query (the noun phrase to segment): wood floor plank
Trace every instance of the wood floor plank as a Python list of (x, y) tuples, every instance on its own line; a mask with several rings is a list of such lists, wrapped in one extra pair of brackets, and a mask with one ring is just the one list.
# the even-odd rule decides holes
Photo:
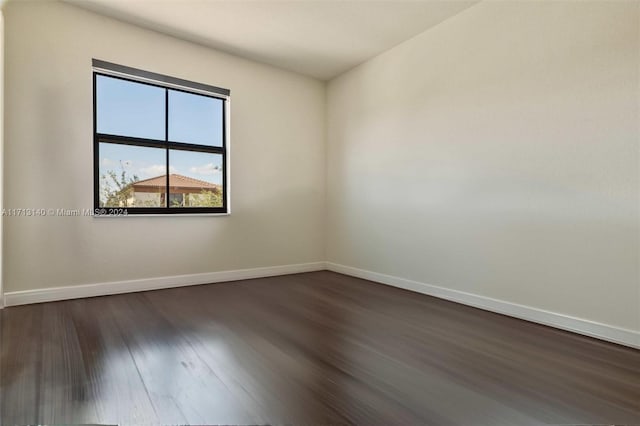
[[(232, 390), (239, 386), (254, 399), (254, 411), (258, 405), (266, 415), (267, 423), (282, 423), (295, 424), (304, 423), (341, 424), (345, 422), (337, 413), (323, 405), (323, 401), (311, 392), (308, 381), (312, 381), (319, 377), (307, 371), (300, 375), (294, 374), (296, 367), (295, 360), (287, 360), (286, 352), (282, 348), (264, 343), (265, 335), (254, 318), (254, 309), (251, 305), (253, 296), (248, 295), (237, 286), (224, 285), (216, 287), (206, 287), (214, 292), (201, 294), (197, 298), (200, 306), (192, 304), (189, 314), (185, 317), (184, 313), (174, 311), (173, 319), (187, 328), (186, 332), (190, 339), (206, 349), (202, 354), (209, 364), (216, 367), (216, 372)], [(167, 298), (154, 298), (154, 294), (149, 293), (148, 298), (166, 302)], [(172, 307), (164, 303), (161, 309), (172, 312)], [(197, 332), (189, 332), (188, 328), (197, 328)], [(199, 316), (207, 320), (197, 319), (195, 325), (193, 320)]]
[(98, 424), (141, 424), (160, 423), (131, 353), (117, 324), (115, 314), (108, 304), (109, 298), (92, 298), (81, 301), (69, 301), (74, 327), (78, 336), (83, 367), (90, 380), (91, 391), (95, 405)]
[(209, 366), (201, 360), (194, 349), (179, 331), (167, 319), (164, 312), (160, 312), (151, 305), (143, 293), (128, 296), (120, 296), (124, 303), (113, 302), (113, 308), (116, 312), (118, 326), (128, 345), (143, 381), (159, 418), (171, 424), (183, 423), (194, 424), (255, 424), (257, 420), (249, 414), (240, 401), (234, 398)]
[(41, 373), (41, 349), (42, 305), (14, 307), (10, 315), (5, 315), (0, 311), (2, 329), (0, 333), (0, 389), (0, 424), (7, 422), (18, 424), (39, 424), (40, 403), (39, 380)]
[(0, 312), (0, 424), (67, 424), (90, 423), (132, 425), (161, 424), (349, 424), (376, 425), (411, 424), (452, 426), (457, 425), (640, 424), (640, 351), (379, 284), (325, 271), (321, 272), (7, 308)]

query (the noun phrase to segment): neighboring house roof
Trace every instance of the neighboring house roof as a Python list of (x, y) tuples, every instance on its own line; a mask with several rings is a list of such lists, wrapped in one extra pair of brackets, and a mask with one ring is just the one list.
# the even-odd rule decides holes
[[(169, 181), (170, 191), (176, 193), (195, 193), (204, 190), (216, 191), (220, 189), (219, 185), (185, 176), (177, 174), (169, 174)], [(166, 188), (166, 175), (163, 175), (135, 182), (132, 186), (135, 192), (163, 192)]]

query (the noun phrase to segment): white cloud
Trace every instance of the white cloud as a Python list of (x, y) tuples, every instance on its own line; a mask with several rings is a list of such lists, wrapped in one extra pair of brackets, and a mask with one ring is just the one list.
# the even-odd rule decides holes
[(162, 175), (166, 173), (166, 166), (164, 165), (150, 165), (150, 166), (142, 168), (140, 170), (141, 175), (148, 176), (155, 176)]
[(201, 166), (195, 166), (190, 168), (189, 171), (192, 173), (200, 175), (212, 175), (221, 173), (221, 167), (212, 163), (208, 163)]
[(105, 157), (106, 158), (103, 158), (101, 162), (101, 166), (105, 168), (111, 168), (117, 166), (117, 162)]
[[(139, 172), (142, 178), (161, 176), (166, 174), (166, 165), (162, 164), (155, 164), (150, 166), (139, 168)], [(170, 173), (176, 173), (177, 169), (170, 165)]]

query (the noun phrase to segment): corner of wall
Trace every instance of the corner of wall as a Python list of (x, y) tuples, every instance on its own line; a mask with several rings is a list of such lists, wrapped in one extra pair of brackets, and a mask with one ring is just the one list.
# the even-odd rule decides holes
[(329, 118), (328, 89), (330, 80), (325, 80), (322, 82), (323, 86), (324, 102), (323, 111), (323, 136), (322, 136), (324, 147), (324, 203), (323, 232), (323, 241), (322, 239), (323, 248), (322, 252), (324, 262), (328, 261), (328, 219), (329, 203), (328, 160), (328, 148), (329, 142), (328, 138), (329, 133), (328, 130)]
[[(4, 152), (4, 13), (2, 8), (3, 4), (3, 0), (0, 0), (0, 211), (4, 209), (3, 196)], [(3, 274), (3, 270), (2, 266), (3, 262), (3, 217), (0, 215), (0, 310), (4, 307)]]
[[(638, 81), (637, 92), (637, 99), (638, 107), (637, 111), (638, 115), (637, 124), (638, 128), (637, 139), (638, 137), (637, 144), (638, 149), (636, 152), (640, 153), (640, 57), (638, 60), (638, 73), (637, 77)], [(640, 45), (640, 1), (636, 5), (637, 13), (637, 17), (638, 25), (636, 25), (637, 33), (638, 44)], [(638, 288), (638, 307), (637, 311), (638, 315), (637, 322), (637, 329), (640, 330), (640, 278), (637, 282)], [(640, 167), (640, 155), (638, 159)], [(640, 178), (640, 170), (638, 174)], [(637, 260), (640, 262), (640, 259)]]

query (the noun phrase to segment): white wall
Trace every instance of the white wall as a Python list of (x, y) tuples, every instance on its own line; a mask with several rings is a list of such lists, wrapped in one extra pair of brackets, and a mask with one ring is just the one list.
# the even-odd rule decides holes
[(330, 262), (510, 302), (636, 331), (640, 330), (639, 126), (639, 2), (568, 2), (482, 2), (330, 82), (328, 89), (328, 230), (327, 257)]
[[(4, 206), (3, 201), (4, 197), (3, 195), (4, 187), (3, 183), (4, 165), (3, 155), (4, 151), (4, 66), (4, 13), (2, 9), (5, 0), (0, 0), (0, 210), (1, 212)], [(3, 276), (3, 219), (0, 215), (0, 310), (4, 305)]]
[(6, 79), (5, 200), (5, 208), (92, 208), (92, 58), (231, 89), (231, 216), (220, 217), (135, 217), (116, 219), (81, 217), (6, 217), (4, 245), (5, 292), (94, 283), (320, 261), (324, 260), (324, 82), (247, 61), (55, 2), (11, 2), (5, 6), (6, 52)]

